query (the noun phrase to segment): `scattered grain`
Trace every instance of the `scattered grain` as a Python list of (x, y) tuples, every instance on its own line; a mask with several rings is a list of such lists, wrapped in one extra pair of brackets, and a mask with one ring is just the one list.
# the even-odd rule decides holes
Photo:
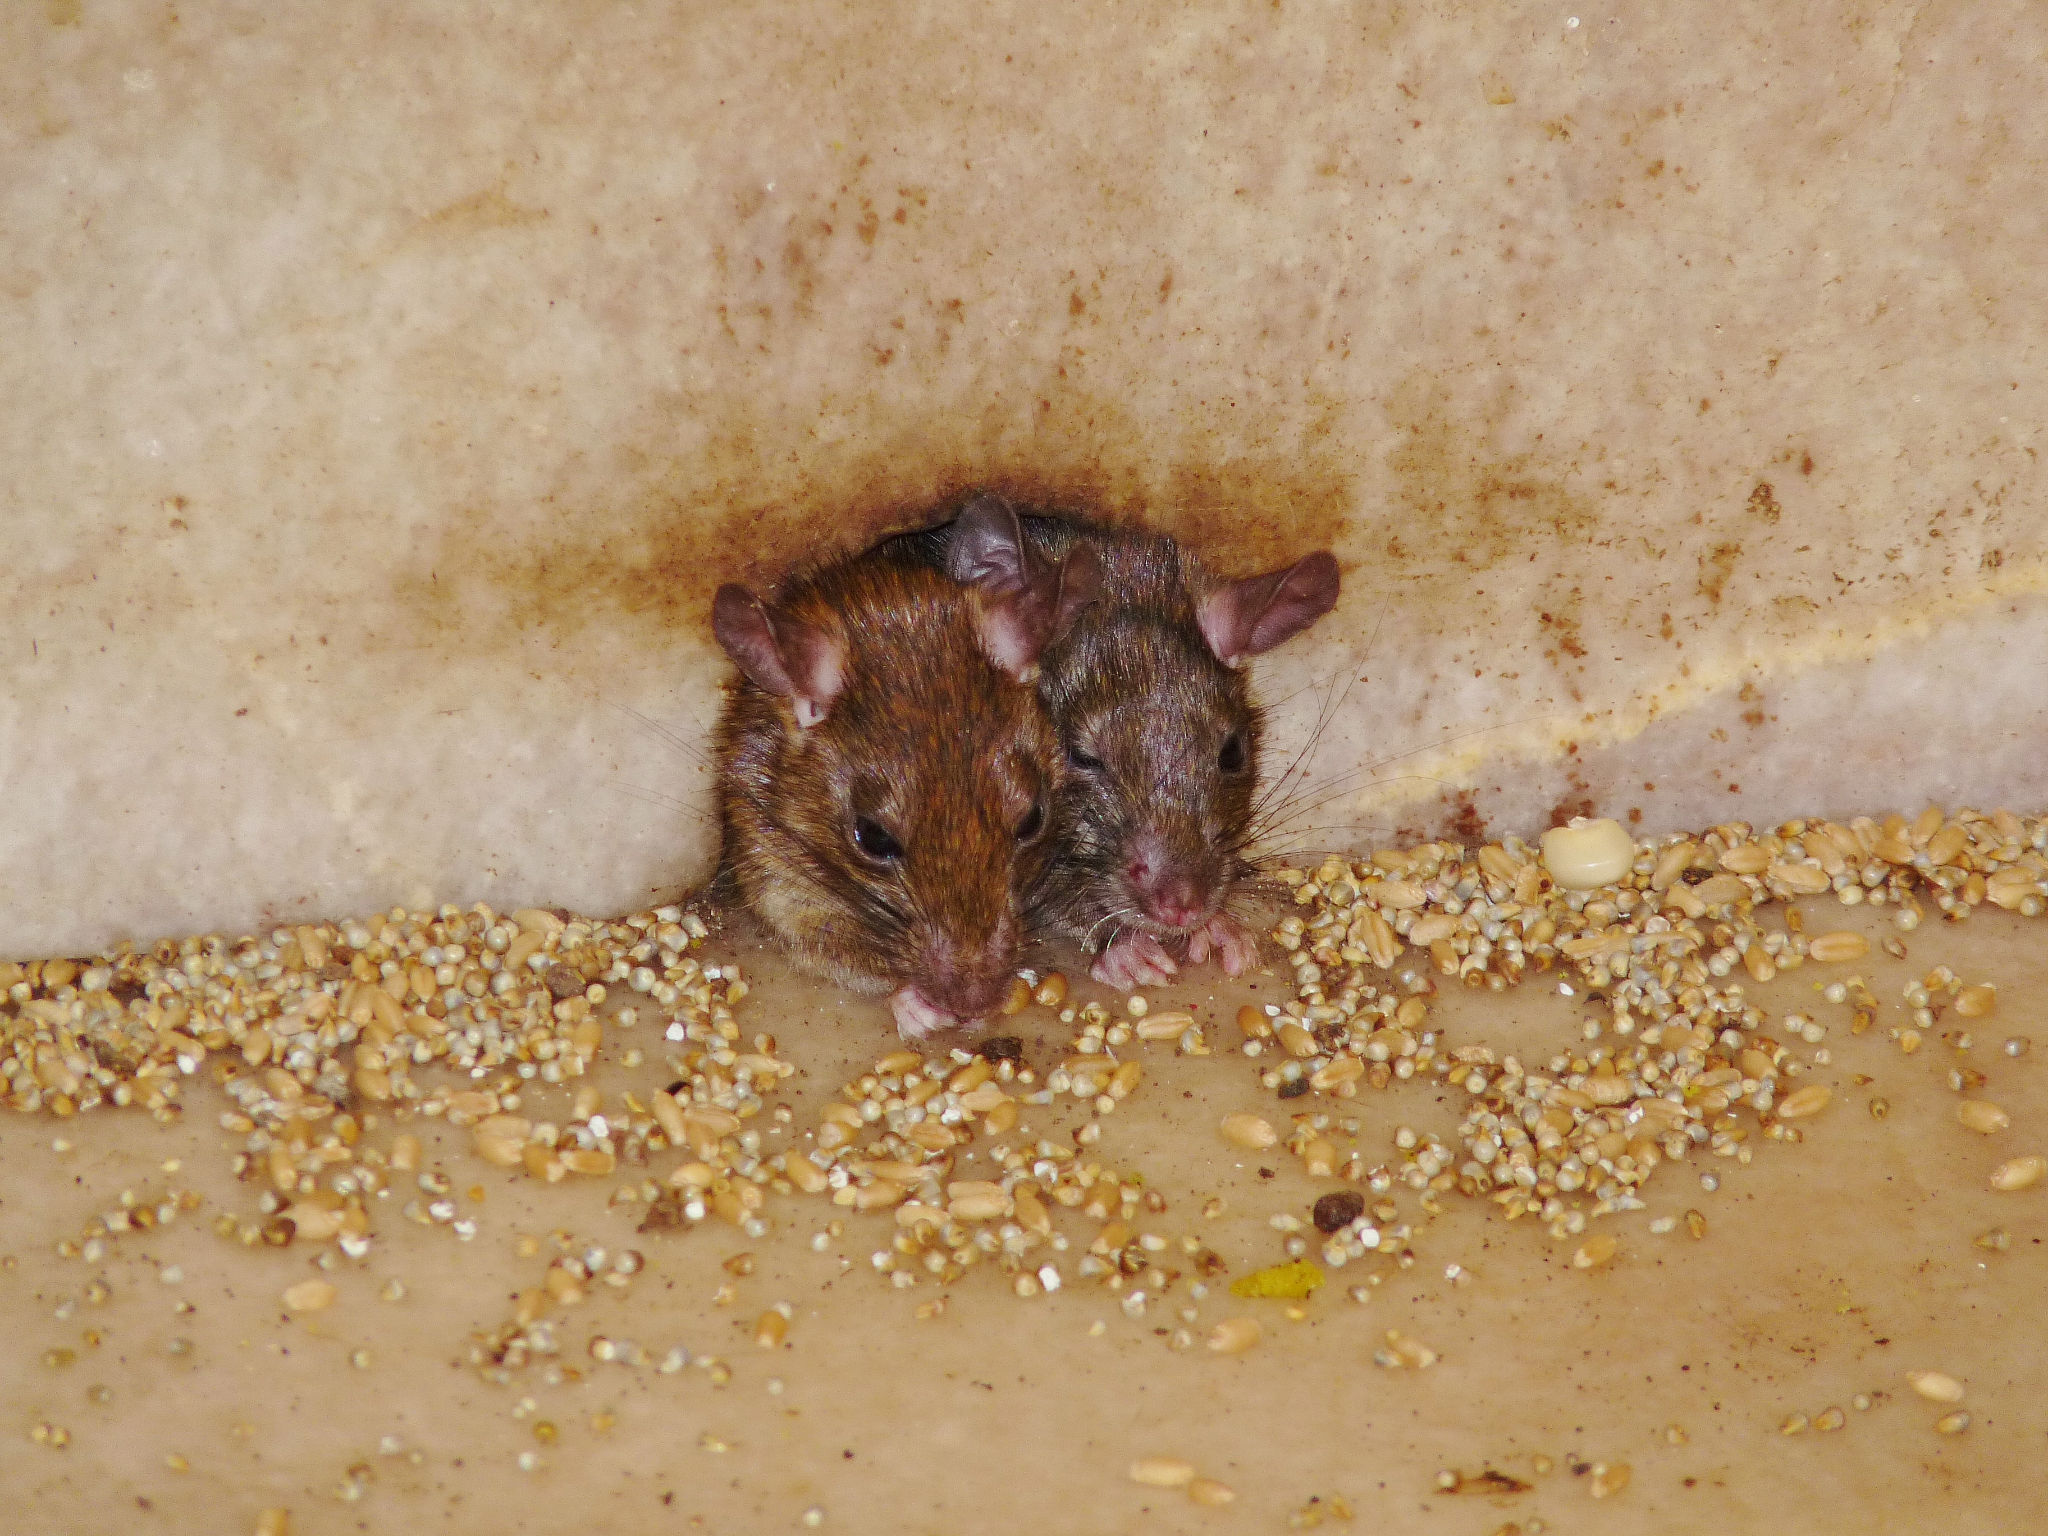
[(290, 1286), (283, 1293), (283, 1304), (290, 1312), (307, 1312), (325, 1309), (334, 1302), (338, 1294), (337, 1289), (331, 1282), (315, 1277)]
[(1191, 1014), (1178, 1010), (1169, 1010), (1143, 1016), (1133, 1029), (1139, 1039), (1149, 1041), (1161, 1041), (1178, 1040), (1189, 1030), (1196, 1027), (1196, 1021)]
[(1865, 957), (1869, 952), (1869, 941), (1861, 934), (1851, 931), (1836, 931), (1814, 936), (1808, 942), (1807, 952), (1810, 959), (1825, 964), (1845, 963)]
[(1565, 827), (1548, 829), (1541, 837), (1541, 863), (1558, 885), (1569, 890), (1588, 890), (1615, 882), (1628, 872), (1635, 858), (1635, 844), (1625, 828), (1611, 819), (1573, 818)]
[(1794, 1091), (1779, 1103), (1777, 1111), (1779, 1119), (1796, 1119), (1810, 1116), (1825, 1108), (1832, 1098), (1832, 1090), (1823, 1084), (1809, 1084)]
[(1129, 1476), (1132, 1481), (1145, 1486), (1163, 1488), (1186, 1488), (1196, 1479), (1197, 1471), (1193, 1464), (1181, 1459), (1166, 1457), (1148, 1457), (1133, 1461), (1129, 1468)]
[(1988, 1181), (1994, 1190), (2009, 1192), (2025, 1190), (2039, 1183), (2048, 1172), (2048, 1158), (2038, 1155), (2028, 1155), (2006, 1160), (1993, 1170)]
[(1276, 1145), (1279, 1139), (1277, 1133), (1269, 1122), (1256, 1115), (1248, 1113), (1234, 1113), (1223, 1118), (1220, 1128), (1225, 1140), (1248, 1150), (1264, 1150)]
[(1615, 1236), (1609, 1232), (1592, 1237), (1576, 1249), (1571, 1259), (1572, 1268), (1587, 1269), (1604, 1265), (1616, 1255), (1618, 1245)]
[(1964, 1018), (1974, 1019), (1988, 1016), (1994, 1011), (1996, 1003), (1996, 988), (1989, 984), (1980, 983), (1962, 988), (1955, 997), (1953, 1007), (1957, 1015)]
[(1957, 1119), (1965, 1128), (1983, 1134), (1993, 1134), (2008, 1128), (2011, 1122), (2010, 1117), (2004, 1109), (1989, 1101), (1966, 1099), (1957, 1105)]
[(1594, 1463), (1588, 1485), (1591, 1496), (1597, 1499), (1604, 1498), (1617, 1494), (1627, 1487), (1633, 1471), (1628, 1463)]
[(1263, 1330), (1257, 1319), (1247, 1316), (1237, 1316), (1222, 1321), (1215, 1325), (1207, 1339), (1207, 1348), (1215, 1353), (1232, 1355), (1246, 1352), (1259, 1342)]
[(1944, 1372), (1929, 1370), (1917, 1370), (1906, 1372), (1906, 1381), (1918, 1395), (1931, 1401), (1946, 1403), (1960, 1402), (1965, 1394), (1965, 1384), (1960, 1380)]

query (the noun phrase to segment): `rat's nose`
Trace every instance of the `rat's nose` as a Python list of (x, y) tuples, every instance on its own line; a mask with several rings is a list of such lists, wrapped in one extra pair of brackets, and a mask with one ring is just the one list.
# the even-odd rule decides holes
[(1183, 873), (1162, 878), (1152, 891), (1141, 893), (1141, 906), (1149, 917), (1166, 926), (1177, 929), (1191, 928), (1204, 914), (1204, 905), (1199, 899), (1192, 878)]
[(1129, 845), (1124, 874), (1144, 916), (1168, 928), (1185, 929), (1194, 926), (1207, 912), (1195, 875), (1183, 860), (1176, 857), (1158, 833), (1148, 829), (1134, 835)]
[(964, 1022), (976, 1021), (993, 1012), (1006, 996), (1008, 975), (955, 974), (935, 977), (932, 988), (934, 1001)]
[(934, 1005), (954, 1015), (965, 1024), (994, 1012), (1007, 995), (1014, 968), (1014, 940), (1009, 923), (1001, 923), (997, 932), (980, 944), (961, 943), (937, 937), (926, 949), (925, 975), (918, 987)]

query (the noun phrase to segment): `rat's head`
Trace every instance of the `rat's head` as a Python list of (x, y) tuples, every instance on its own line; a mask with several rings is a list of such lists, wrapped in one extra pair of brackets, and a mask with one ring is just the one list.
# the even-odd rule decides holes
[(1053, 804), (1063, 769), (1058, 737), (1028, 680), (1045, 645), (1063, 631), (1088, 594), (1072, 570), (1023, 562), (963, 588), (936, 571), (871, 557), (822, 573), (771, 604), (735, 585), (720, 589), (713, 612), (717, 637), (752, 685), (746, 720), (727, 732), (728, 856), (753, 907), (803, 958), (848, 984), (895, 991), (896, 1015), (907, 1036), (979, 1019), (1001, 1002), (1024, 936), (1018, 895), (1040, 876), (1051, 853)]
[[(1048, 658), (1042, 689), (1062, 733), (1068, 768), (1061, 803), (1064, 846), (1053, 888), (1073, 919), (1090, 924), (1109, 920), (1164, 936), (1189, 932), (1222, 909), (1235, 883), (1249, 867), (1243, 854), (1253, 815), (1262, 727), (1241, 663), (1304, 630), (1334, 604), (1339, 579), (1334, 558), (1320, 552), (1280, 571), (1236, 581), (1216, 581), (1162, 540), (1141, 551), (1148, 564), (1137, 580), (1147, 590), (1138, 600), (1119, 604), (1114, 585), (1121, 560), (1111, 556), (1107, 597)], [(1171, 559), (1180, 579), (1155, 581), (1151, 562)]]

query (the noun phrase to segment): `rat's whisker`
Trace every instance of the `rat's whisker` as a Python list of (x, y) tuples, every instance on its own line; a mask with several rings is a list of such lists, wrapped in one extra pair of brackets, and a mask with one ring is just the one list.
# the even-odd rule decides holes
[[(1331, 672), (1322, 684), (1307, 683), (1281, 700), (1285, 703), (1319, 686), (1329, 689), (1318, 708), (1317, 715), (1307, 737), (1286, 766), (1262, 792), (1254, 807), (1279, 792), (1291, 777), (1305, 770), (1306, 761), (1321, 741), (1353, 687), (1367, 678), (1359, 669), (1370, 657), (1385, 619), (1383, 612), (1377, 619), (1362, 651), (1353, 656), (1341, 670)], [(1341, 688), (1335, 686), (1340, 674), (1345, 680)]]
[(611, 783), (604, 787), (627, 798), (673, 811), (701, 822), (714, 819), (713, 814), (705, 808), (661, 791), (620, 781)]
[(704, 767), (713, 767), (712, 755), (702, 743), (701, 738), (694, 738), (674, 728), (663, 724), (651, 716), (629, 705), (607, 700), (606, 706), (627, 716), (647, 733), (674, 749), (681, 755)]
[[(1401, 752), (1385, 755), (1311, 783), (1298, 783), (1286, 799), (1258, 806), (1254, 820), (1270, 829), (1284, 824), (1287, 818), (1300, 809), (1315, 810), (1370, 784), (1377, 786), (1413, 781), (1437, 784), (1444, 782), (1430, 775), (1377, 776), (1380, 769), (1472, 737), (1538, 722), (1553, 717), (1547, 713), (1451, 733)], [(1299, 797), (1318, 796), (1312, 800)]]
[[(1083, 942), (1083, 947), (1092, 953), (1096, 951), (1095, 937), (1105, 924), (1121, 925), (1126, 918), (1135, 918), (1139, 915), (1134, 905), (1127, 904), (1107, 913), (1089, 928)], [(1102, 947), (1114, 942), (1121, 932), (1121, 926), (1114, 928)]]

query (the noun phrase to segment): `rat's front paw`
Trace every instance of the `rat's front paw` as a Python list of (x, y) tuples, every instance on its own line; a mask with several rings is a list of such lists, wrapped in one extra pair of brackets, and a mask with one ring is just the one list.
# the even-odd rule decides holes
[(1236, 977), (1256, 963), (1258, 958), (1257, 940), (1250, 929), (1228, 914), (1218, 912), (1189, 934), (1187, 957), (1190, 964), (1201, 964), (1212, 952), (1227, 976)]
[(918, 1042), (938, 1032), (958, 1028), (961, 1022), (956, 1016), (932, 1005), (915, 988), (906, 986), (891, 994), (889, 1002), (901, 1036), (906, 1042)]
[(1141, 931), (1125, 931), (1096, 958), (1091, 967), (1091, 975), (1099, 982), (1127, 992), (1140, 985), (1166, 985), (1177, 973), (1177, 966), (1157, 937)]

